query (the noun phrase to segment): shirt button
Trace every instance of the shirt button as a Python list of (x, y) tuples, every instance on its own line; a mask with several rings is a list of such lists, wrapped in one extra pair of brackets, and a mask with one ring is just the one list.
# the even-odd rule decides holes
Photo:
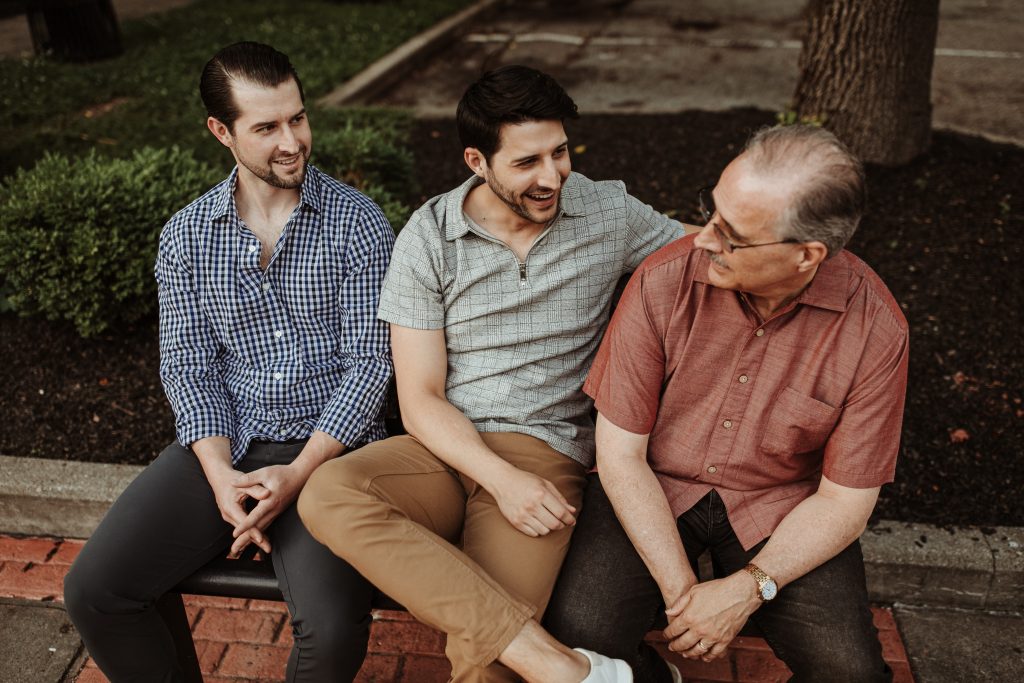
[(266, 292), (270, 290), (271, 286), (270, 282), (269, 281), (267, 282), (263, 282), (261, 286), (263, 291)]
[(707, 472), (713, 474), (717, 472), (717, 467), (712, 465), (707, 468)]
[(282, 435), (282, 436), (287, 434), (287, 430), (282, 428), (283, 429), (279, 430), (279, 434)]
[(274, 373), (273, 377), (275, 380), (279, 380), (283, 379), (283, 375), (281, 372), (278, 372)]
[(740, 375), (738, 379), (739, 382), (744, 384), (748, 382), (748, 378), (749, 379), (747, 375)]
[(249, 253), (253, 253), (257, 251), (257, 246), (255, 245), (250, 245), (248, 249)]
[(764, 330), (762, 329), (757, 329), (754, 336), (761, 337), (764, 335)]
[(282, 337), (284, 333), (283, 332), (282, 330), (276, 330), (274, 333), (275, 337), (280, 338)]
[(730, 420), (725, 420), (722, 424), (726, 429), (730, 429), (733, 425), (732, 421)]

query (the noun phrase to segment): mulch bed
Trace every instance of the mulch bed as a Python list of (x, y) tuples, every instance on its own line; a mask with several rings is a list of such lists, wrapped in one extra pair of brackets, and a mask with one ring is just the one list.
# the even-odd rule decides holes
[[(912, 327), (910, 380), (902, 449), (895, 483), (884, 488), (876, 514), (883, 518), (947, 525), (1024, 525), (1024, 511), (1018, 495), (1024, 480), (1024, 361), (1019, 353), (1024, 291), (1021, 264), (1024, 259), (1024, 150), (958, 134), (938, 132), (928, 154), (904, 168), (869, 168), (870, 210), (850, 248), (880, 273), (902, 306)], [(82, 340), (66, 325), (0, 315), (0, 345), (6, 357), (0, 368), (1, 454), (120, 463), (148, 463), (173, 436), (173, 419), (159, 384), (156, 327), (152, 321), (93, 340)], [(574, 169), (593, 178), (622, 178), (635, 196), (688, 222), (697, 222), (696, 189), (713, 182), (753, 129), (773, 122), (769, 112), (746, 109), (721, 113), (691, 112), (675, 115), (585, 117), (569, 126), (573, 154)], [(452, 121), (419, 121), (411, 138), (422, 186), (407, 199), (413, 205), (452, 187), (467, 177)]]

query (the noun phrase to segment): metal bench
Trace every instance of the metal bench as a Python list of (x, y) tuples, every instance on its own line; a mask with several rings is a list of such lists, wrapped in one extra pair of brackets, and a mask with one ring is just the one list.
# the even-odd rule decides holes
[[(204, 683), (182, 596), (186, 594), (277, 601), (284, 601), (270, 560), (255, 559), (259, 548), (251, 544), (242, 553), (239, 559), (216, 558), (182, 581), (158, 601), (157, 608), (170, 631), (178, 653), (178, 659), (184, 674), (186, 683)], [(376, 592), (372, 601), (373, 609), (404, 610), (401, 605), (382, 593)]]

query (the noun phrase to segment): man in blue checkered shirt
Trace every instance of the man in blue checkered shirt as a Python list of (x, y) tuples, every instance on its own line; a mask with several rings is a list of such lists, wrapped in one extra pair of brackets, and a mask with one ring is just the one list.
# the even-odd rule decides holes
[(178, 681), (182, 678), (171, 637), (153, 605), (160, 596), (212, 558), (254, 544), (270, 555), (291, 615), (295, 644), (288, 662), (287, 681), (351, 681), (360, 667), (368, 638), (371, 587), (357, 572), (310, 536), (295, 512), (294, 501), (310, 473), (322, 462), (385, 436), (382, 409), (392, 369), (387, 324), (377, 319), (379, 293), (395, 237), (380, 209), (369, 199), (307, 164), (312, 142), (300, 80), (286, 56), (266, 45), (241, 43), (222, 49), (205, 67), (200, 84), (211, 133), (233, 153), (237, 167), (226, 180), (174, 216), (163, 230), (156, 267), (160, 307), (161, 378), (176, 418), (177, 439), (125, 490), (79, 555), (64, 584), (67, 608), (92, 657), (110, 680)]

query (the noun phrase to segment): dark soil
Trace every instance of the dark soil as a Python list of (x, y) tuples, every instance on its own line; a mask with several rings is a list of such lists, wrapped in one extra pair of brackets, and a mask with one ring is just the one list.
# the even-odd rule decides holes
[[(929, 154), (899, 169), (869, 168), (870, 205), (868, 215), (850, 247), (881, 275), (902, 306), (912, 327), (910, 380), (897, 482), (884, 488), (876, 516), (944, 525), (1024, 526), (1024, 509), (1018, 501), (1024, 482), (1024, 360), (1021, 356), (1024, 238), (1024, 150), (962, 135), (936, 132)], [(159, 385), (156, 326), (151, 322), (94, 340), (82, 340), (66, 325), (0, 315), (0, 345), (7, 357), (0, 367), (1, 450), (4, 454), (107, 462), (146, 463), (173, 437), (173, 419)], [(622, 178), (634, 195), (688, 222), (696, 222), (696, 189), (714, 182), (752, 129), (773, 122), (770, 112), (737, 110), (726, 113), (691, 112), (677, 115), (584, 117), (569, 127), (575, 169), (593, 178)], [(412, 137), (422, 192), (407, 199), (413, 205), (454, 186), (467, 176), (451, 120), (418, 122)]]

